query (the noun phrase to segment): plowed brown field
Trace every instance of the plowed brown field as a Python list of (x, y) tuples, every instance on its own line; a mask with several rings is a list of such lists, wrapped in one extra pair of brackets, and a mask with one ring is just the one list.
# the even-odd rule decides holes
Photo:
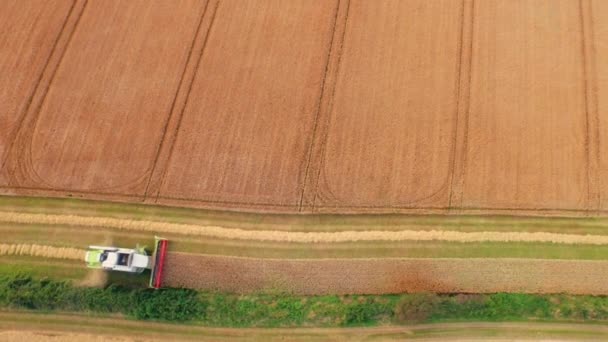
[(6, 0), (0, 7), (0, 194), (72, 196), (227, 209), (300, 212), (460, 212), (594, 215), (608, 213), (608, 156), (608, 104), (608, 6), (603, 0), (333, 0), (321, 1), (295, 0), (185, 0), (178, 6), (171, 1)]
[(185, 287), (241, 293), (260, 291), (283, 291), (301, 294), (374, 294), (412, 292), (473, 293), (513, 292), (538, 293), (608, 294), (608, 286), (604, 276), (608, 270), (608, 261), (579, 261), (500, 259), (342, 259), (308, 260), (258, 259), (169, 253), (166, 261), (165, 286)]

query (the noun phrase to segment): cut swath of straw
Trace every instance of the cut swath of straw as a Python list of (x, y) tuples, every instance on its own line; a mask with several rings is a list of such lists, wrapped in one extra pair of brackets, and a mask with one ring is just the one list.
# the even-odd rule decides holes
[(80, 249), (65, 247), (57, 247), (34, 244), (0, 244), (0, 256), (26, 256), (72, 260), (84, 260), (85, 251)]

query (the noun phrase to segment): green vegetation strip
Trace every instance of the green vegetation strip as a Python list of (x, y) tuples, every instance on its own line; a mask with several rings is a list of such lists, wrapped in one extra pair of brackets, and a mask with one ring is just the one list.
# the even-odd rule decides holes
[(242, 296), (229, 294), (198, 292), (184, 289), (153, 290), (112, 285), (105, 288), (76, 287), (70, 282), (36, 278), (25, 275), (7, 274), (0, 276), (0, 307), (7, 309), (20, 309), (82, 313), (101, 315), (123, 315), (132, 319), (174, 322), (187, 322), (198, 325), (221, 327), (293, 327), (306, 326), (313, 327), (366, 326), (428, 322), (463, 321), (511, 321), (540, 320), (563, 321), (581, 320), (603, 322), (608, 321), (608, 298), (599, 296), (505, 294), (475, 295), (448, 295), (414, 294), (369, 296), (295, 296), (283, 294), (263, 294)]
[(72, 199), (0, 196), (0, 210), (44, 214), (66, 214), (84, 216), (100, 216), (125, 219), (142, 220), (234, 228), (261, 230), (316, 231), (373, 230), (448, 230), (468, 232), (480, 231), (527, 232), (548, 232), (576, 234), (608, 234), (608, 217), (580, 217), (576, 218), (554, 217), (530, 217), (463, 215), (366, 215), (362, 214), (352, 215), (319, 214), (309, 215), (293, 215), (242, 213), (162, 206)]
[(0, 259), (0, 274), (17, 274), (22, 273), (29, 274), (38, 278), (49, 277), (73, 281), (82, 280), (87, 274), (90, 271), (84, 267), (82, 262), (78, 262), (66, 260), (48, 260), (41, 258), (26, 256), (2, 256)]

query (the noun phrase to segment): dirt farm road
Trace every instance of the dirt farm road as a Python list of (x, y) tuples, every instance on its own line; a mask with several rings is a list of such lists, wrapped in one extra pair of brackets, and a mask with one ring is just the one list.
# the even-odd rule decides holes
[(117, 337), (120, 341), (163, 340), (168, 339), (182, 341), (198, 340), (229, 341), (284, 341), (287, 333), (290, 341), (400, 341), (404, 340), (435, 341), (465, 341), (473, 338), (488, 341), (498, 341), (529, 340), (531, 335), (534, 340), (557, 341), (600, 340), (608, 338), (608, 328), (601, 325), (566, 323), (561, 324), (549, 323), (446, 323), (405, 326), (384, 326), (365, 328), (313, 328), (283, 329), (279, 328), (267, 329), (237, 329), (170, 325), (158, 323), (136, 322), (107, 318), (86, 317), (61, 314), (35, 314), (11, 311), (0, 313), (0, 341), (12, 341), (20, 337), (34, 337), (33, 341), (52, 342), (63, 336), (69, 338), (71, 334), (84, 339), (81, 341), (99, 341)]

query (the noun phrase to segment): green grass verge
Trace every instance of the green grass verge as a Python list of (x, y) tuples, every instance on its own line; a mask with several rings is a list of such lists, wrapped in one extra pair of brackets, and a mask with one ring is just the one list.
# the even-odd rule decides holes
[(7, 309), (24, 309), (51, 312), (55, 311), (88, 313), (99, 315), (123, 315), (135, 319), (174, 322), (187, 322), (198, 325), (221, 327), (343, 327), (454, 321), (523, 321), (527, 320), (560, 321), (582, 320), (604, 322), (608, 319), (608, 298), (603, 296), (540, 295), (520, 294), (452, 295), (419, 294), (352, 296), (297, 296), (282, 294), (239, 295), (202, 292), (183, 289), (170, 289), (156, 290), (123, 287), (114, 285), (104, 288), (77, 287), (66, 281), (58, 281), (24, 275), (0, 275), (0, 307)]
[[(78, 284), (85, 280), (91, 273), (97, 271), (89, 269), (84, 266), (84, 262), (65, 260), (46, 260), (40, 257), (24, 256), (0, 256), (0, 275), (15, 277), (24, 274), (29, 275), (37, 279), (48, 278), (56, 279), (69, 282), (73, 284)], [(117, 285), (128, 288), (147, 288), (150, 275), (150, 271), (147, 270), (141, 274), (133, 274), (117, 272), (108, 273), (107, 283)]]
[(72, 281), (82, 280), (87, 274), (89, 270), (83, 267), (83, 263), (79, 262), (64, 260), (47, 260), (38, 257), (22, 256), (0, 256), (0, 274), (5, 275), (30, 274), (35, 277), (51, 277), (55, 279), (62, 279)]

